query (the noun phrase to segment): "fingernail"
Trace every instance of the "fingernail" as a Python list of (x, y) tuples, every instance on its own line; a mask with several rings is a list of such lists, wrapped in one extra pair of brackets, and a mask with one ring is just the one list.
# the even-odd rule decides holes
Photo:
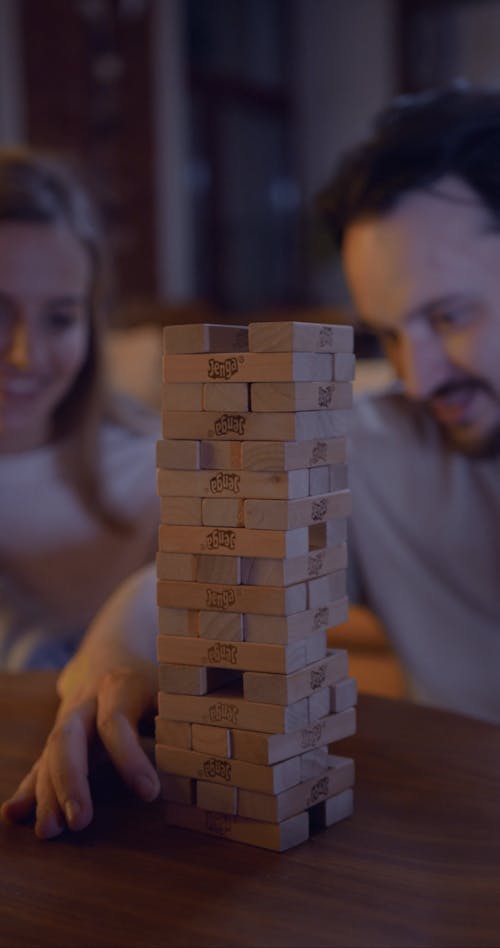
[(43, 813), (38, 815), (35, 828), (36, 835), (42, 839), (48, 839), (58, 835), (64, 831), (64, 825), (60, 817), (52, 813)]
[(65, 803), (64, 810), (65, 814), (68, 825), (71, 826), (77, 819), (80, 813), (81, 809), (80, 804), (75, 800), (69, 800)]
[(158, 793), (158, 788), (151, 778), (145, 775), (138, 776), (134, 783), (135, 789), (139, 796), (147, 802), (149, 802), (155, 799)]

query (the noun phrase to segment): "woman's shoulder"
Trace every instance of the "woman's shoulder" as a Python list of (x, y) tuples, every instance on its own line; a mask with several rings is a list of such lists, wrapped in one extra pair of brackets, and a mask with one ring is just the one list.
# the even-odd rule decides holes
[(156, 444), (161, 434), (160, 417), (148, 408), (128, 397), (120, 398), (102, 424), (100, 434), (100, 441), (103, 467), (106, 473), (113, 477), (120, 476), (121, 480), (125, 479), (132, 480), (145, 472), (153, 481), (155, 473), (155, 456)]

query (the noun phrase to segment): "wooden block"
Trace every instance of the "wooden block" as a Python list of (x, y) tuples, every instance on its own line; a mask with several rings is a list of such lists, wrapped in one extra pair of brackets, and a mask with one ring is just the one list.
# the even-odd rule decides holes
[(348, 658), (346, 650), (339, 649), (327, 650), (327, 656), (307, 666), (297, 672), (287, 675), (251, 672), (245, 671), (243, 675), (244, 696), (249, 701), (257, 701), (265, 703), (285, 705), (309, 696), (319, 689), (332, 686), (346, 677), (348, 670)]
[(329, 626), (334, 627), (347, 621), (349, 604), (348, 597), (343, 597), (334, 603), (330, 603), (328, 608), (330, 613), (329, 618), (330, 619)]
[(329, 439), (315, 439), (296, 442), (267, 441), (245, 442), (241, 443), (241, 465), (244, 470), (265, 471), (282, 471), (309, 468), (346, 462), (346, 438), (341, 436)]
[(229, 353), (182, 355), (163, 355), (162, 376), (164, 382), (222, 382), (226, 383), (264, 381), (311, 381), (331, 378), (333, 366), (331, 356), (326, 353), (298, 353), (294, 352), (278, 353), (273, 352), (237, 354)]
[(177, 354), (215, 352), (219, 351), (236, 352), (248, 350), (248, 331), (246, 326), (201, 323), (163, 327), (163, 351), (168, 353)]
[(338, 518), (340, 519), (328, 520), (326, 523), (326, 538), (327, 546), (334, 546), (339, 543), (347, 541), (347, 518)]
[(309, 495), (312, 496), (331, 492), (331, 469), (328, 465), (315, 468), (311, 468), (309, 471)]
[(245, 641), (260, 644), (280, 644), (285, 645), (297, 642), (308, 636), (325, 630), (329, 627), (345, 620), (348, 608), (347, 599), (343, 599), (315, 610), (308, 610), (302, 613), (286, 617), (245, 615), (243, 620)]
[(190, 724), (192, 741), (191, 749), (206, 755), (228, 758), (232, 757), (231, 748), (231, 737), (230, 730), (219, 727), (199, 724)]
[(236, 497), (249, 498), (298, 498), (307, 497), (309, 490), (309, 478), (307, 469), (281, 473), (274, 472), (216, 471), (170, 471), (158, 468), (157, 477), (158, 494), (162, 497), (187, 497), (192, 498), (209, 497), (232, 498)]
[(352, 390), (352, 384), (347, 382), (335, 382), (328, 380), (320, 382), (260, 382), (252, 383), (250, 387), (250, 400), (252, 412), (286, 412), (345, 409), (351, 408), (353, 403)]
[(190, 665), (207, 669), (213, 667), (232, 669), (236, 670), (272, 672), (288, 674), (326, 656), (326, 632), (320, 631), (311, 635), (306, 639), (288, 646), (276, 645), (257, 645), (245, 642), (241, 643), (213, 640), (158, 635), (157, 641), (158, 658), (159, 662), (179, 665)]
[(198, 582), (181, 582), (159, 581), (157, 585), (157, 603), (160, 607), (187, 608), (198, 610), (211, 610), (259, 614), (286, 615), (304, 611), (307, 603), (307, 587), (304, 583), (286, 587), (261, 587), (237, 585), (233, 586)]
[(250, 323), (249, 328), (249, 352), (305, 352), (352, 353), (354, 342), (354, 332), (352, 326), (313, 323), (292, 321), (288, 322), (274, 322)]
[(247, 383), (240, 382), (229, 385), (224, 382), (204, 383), (204, 397), (203, 408), (208, 411), (213, 411), (248, 412), (249, 408), (249, 387)]
[(156, 760), (158, 768), (163, 771), (197, 779), (268, 793), (278, 793), (298, 783), (300, 779), (301, 765), (298, 756), (271, 766), (262, 766), (240, 760), (223, 758), (165, 745), (156, 745)]
[(338, 682), (330, 689), (330, 707), (332, 712), (338, 713), (347, 709), (355, 705), (357, 701), (357, 686), (355, 678), (346, 678)]
[(349, 484), (348, 467), (346, 464), (338, 464), (330, 467), (330, 490), (339, 490), (348, 488)]
[(215, 470), (236, 470), (241, 469), (242, 449), (242, 443), (235, 441), (220, 442), (214, 441), (200, 441), (200, 466), (202, 469)]
[(202, 411), (204, 407), (204, 400), (203, 383), (170, 383), (166, 382), (162, 384), (161, 401), (161, 407), (162, 413), (166, 411)]
[(326, 634), (323, 630), (312, 634), (305, 640), (306, 654), (306, 664), (310, 665), (315, 662), (324, 659), (327, 654), (327, 647)]
[(200, 583), (236, 585), (241, 583), (241, 559), (236, 557), (209, 555), (197, 555), (197, 569), (194, 579)]
[(331, 698), (329, 686), (315, 691), (308, 697), (308, 711), (310, 724), (330, 714), (330, 709)]
[(176, 747), (180, 747), (186, 749), (192, 749), (191, 732), (191, 725), (186, 722), (177, 722), (155, 717), (155, 738), (157, 743), (161, 743)]
[[(276, 735), (287, 734), (308, 726), (308, 707), (306, 699), (285, 707), (247, 702), (242, 696), (240, 689), (232, 686), (227, 686), (219, 691), (206, 696), (171, 695), (160, 692), (158, 696), (158, 706), (159, 716), (174, 720), (213, 725), (233, 729), (247, 730)], [(353, 713), (353, 708), (343, 714)], [(342, 715), (333, 715), (339, 719)], [(240, 753), (240, 759), (244, 759)]]
[(172, 803), (191, 805), (195, 803), (195, 780), (188, 778), (166, 773), (159, 771), (160, 787), (160, 795), (162, 799)]
[(209, 498), (202, 499), (202, 522), (204, 526), (233, 527), (244, 527), (244, 517), (243, 500), (238, 498), (217, 499)]
[[(245, 760), (260, 764), (273, 764), (321, 746), (327, 745), (355, 734), (356, 720), (355, 709), (352, 708), (338, 714), (330, 714), (313, 723), (286, 734), (280, 733), (268, 734), (260, 733), (256, 728), (242, 730), (239, 725), (234, 725), (231, 733), (233, 758)], [(207, 700), (205, 699), (190, 699), (194, 700)]]
[(206, 781), (202, 781), (198, 780), (196, 784), (196, 805), (201, 809), (214, 811), (218, 813), (234, 815), (237, 813), (238, 805), (238, 788), (231, 786), (226, 786)]
[(346, 570), (338, 570), (334, 572), (316, 579), (308, 581), (308, 608), (318, 608), (329, 603), (329, 602), (338, 600), (346, 595)]
[(160, 523), (172, 526), (201, 526), (201, 498), (191, 497), (160, 497)]
[(328, 439), (345, 435), (349, 429), (350, 417), (350, 410), (333, 411), (283, 412), (242, 413), (227, 412), (221, 413), (205, 411), (204, 412), (172, 411), (164, 412), (162, 416), (162, 429), (163, 437), (169, 439), (213, 439), (239, 441), (279, 440), (288, 441), (294, 440), (299, 441), (310, 438), (319, 439)]
[(281, 530), (295, 529), (331, 519), (348, 517), (351, 512), (351, 494), (349, 490), (344, 490), (315, 497), (311, 497), (295, 500), (245, 500), (244, 506), (245, 528), (250, 529)]
[(309, 809), (310, 823), (310, 828), (311, 832), (318, 832), (342, 820), (351, 816), (353, 812), (353, 789), (346, 789), (340, 793), (327, 799), (315, 805)]
[(243, 615), (240, 613), (223, 613), (206, 611), (199, 611), (199, 637), (213, 640), (239, 642), (243, 641)]
[(301, 782), (327, 775), (328, 765), (328, 749), (326, 745), (306, 752), (300, 756)]
[(347, 565), (347, 545), (343, 543), (335, 547), (321, 549), (301, 557), (296, 557), (284, 560), (263, 558), (241, 558), (241, 580), (243, 584), (267, 586), (288, 585), (316, 578), (337, 570), (344, 569)]
[(202, 668), (192, 664), (170, 663), (160, 663), (159, 668), (159, 686), (161, 691), (168, 694), (205, 695), (217, 690), (233, 680), (236, 676), (230, 669), (222, 668)]
[(166, 803), (166, 820), (168, 824), (248, 844), (273, 851), (282, 852), (305, 842), (309, 837), (308, 813), (302, 813), (278, 824), (266, 823), (258, 821), (205, 810), (192, 806), (184, 806), (173, 803)]
[(174, 553), (170, 553), (158, 552), (156, 559), (157, 578), (160, 580), (181, 581), (196, 581), (197, 567), (196, 555), (192, 554)]
[(291, 531), (253, 530), (245, 528), (237, 529), (215, 527), (211, 528), (191, 526), (181, 526), (159, 525), (159, 550), (167, 552), (190, 552), (234, 556), (284, 558), (307, 554), (309, 550), (309, 536), (307, 527)]
[(159, 468), (180, 469), (200, 469), (200, 441), (176, 440), (158, 440), (156, 447), (156, 463)]
[(208, 693), (206, 669), (180, 664), (159, 664), (159, 686), (160, 690), (166, 693), (178, 694), (201, 695)]
[(186, 609), (158, 608), (158, 632), (162, 635), (187, 636), (196, 636), (199, 634), (198, 617), (198, 612)]
[(353, 759), (330, 756), (328, 769), (325, 775), (305, 781), (277, 795), (268, 795), (246, 790), (240, 790), (238, 796), (238, 813), (242, 816), (272, 822), (280, 822), (302, 812), (327, 798), (340, 793), (354, 785), (354, 764)]
[(339, 381), (350, 381), (354, 380), (355, 374), (355, 356), (351, 353), (337, 353), (332, 356), (333, 365), (332, 378)]

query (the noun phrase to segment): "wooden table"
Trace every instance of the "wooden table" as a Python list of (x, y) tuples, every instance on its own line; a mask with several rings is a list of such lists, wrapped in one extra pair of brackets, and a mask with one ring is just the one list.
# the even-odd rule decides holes
[[(339, 746), (339, 752), (355, 755), (358, 769), (355, 816), (283, 856), (165, 826), (160, 803), (147, 806), (135, 802), (108, 779), (101, 783), (96, 819), (87, 831), (50, 842), (38, 842), (30, 827), (0, 826), (0, 945), (5, 946), (113, 946), (349, 946), (488, 946), (500, 945), (500, 728), (399, 702), (365, 696), (360, 701), (359, 735)], [(40, 673), (17, 676), (0, 675), (0, 798), (10, 794), (42, 744), (55, 707), (53, 675)]]

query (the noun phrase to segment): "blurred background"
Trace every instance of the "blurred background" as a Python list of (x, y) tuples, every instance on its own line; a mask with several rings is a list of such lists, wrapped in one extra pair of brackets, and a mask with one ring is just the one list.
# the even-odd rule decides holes
[[(310, 214), (314, 196), (329, 178), (341, 153), (366, 135), (375, 113), (394, 95), (439, 86), (460, 78), (476, 83), (500, 83), (500, 0), (0, 0), (0, 145), (22, 143), (53, 150), (77, 164), (102, 211), (114, 257), (116, 290), (110, 314), (107, 365), (115, 383), (158, 409), (160, 402), (160, 327), (165, 323), (290, 318), (340, 323), (353, 317), (334, 251)], [(384, 385), (391, 374), (372, 337), (358, 331), (356, 391)], [(402, 687), (398, 670), (383, 653), (370, 654), (368, 690), (397, 693)], [(358, 664), (353, 670), (366, 688), (366, 676)]]
[(156, 319), (154, 308), (206, 305), (231, 316), (281, 308), (348, 307), (340, 275), (325, 238), (312, 226), (309, 210), (314, 195), (330, 176), (339, 154), (366, 134), (373, 116), (393, 94), (422, 89), (463, 77), (475, 82), (500, 80), (500, 2), (496, 0), (0, 0), (0, 144), (23, 142), (61, 152), (79, 162), (103, 212), (114, 251), (118, 290), (113, 319), (115, 324)]

